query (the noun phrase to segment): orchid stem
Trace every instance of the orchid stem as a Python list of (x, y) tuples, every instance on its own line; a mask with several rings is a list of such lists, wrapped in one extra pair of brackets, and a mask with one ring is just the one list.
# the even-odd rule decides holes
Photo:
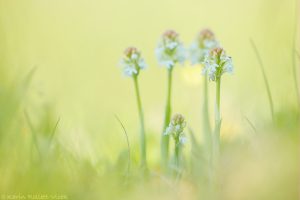
[(203, 114), (203, 129), (205, 144), (206, 148), (206, 152), (208, 156), (208, 161), (211, 157), (211, 147), (212, 143), (211, 134), (211, 130), (210, 123), (208, 107), (209, 109), (208, 86), (208, 77), (206, 76), (204, 76), (203, 93), (204, 98), (202, 110)]
[(175, 163), (176, 169), (179, 169), (180, 161), (180, 154), (179, 156), (180, 152), (180, 144), (181, 143), (177, 142), (175, 144)]
[(138, 80), (137, 76), (134, 76), (133, 79), (134, 79), (134, 83), (136, 95), (138, 108), (139, 115), (140, 121), (140, 136), (141, 154), (141, 167), (147, 169), (147, 162), (146, 145), (145, 127), (144, 122), (144, 117), (141, 100), (140, 96)]
[(165, 169), (168, 163), (169, 153), (169, 137), (168, 135), (164, 135), (164, 133), (170, 121), (171, 115), (171, 100), (172, 82), (172, 74), (173, 68), (172, 66), (169, 70), (168, 68), (168, 79), (167, 94), (167, 98), (165, 110), (165, 116), (163, 128), (161, 144), (161, 153), (162, 165)]
[(214, 168), (216, 167), (219, 159), (220, 149), (220, 137), (221, 121), (220, 104), (220, 97), (221, 83), (221, 79), (219, 76), (216, 81), (216, 97), (215, 114), (215, 129), (213, 139), (213, 160)]

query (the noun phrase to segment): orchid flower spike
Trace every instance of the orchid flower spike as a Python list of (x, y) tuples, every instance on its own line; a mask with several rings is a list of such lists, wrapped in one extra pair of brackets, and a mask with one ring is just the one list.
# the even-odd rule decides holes
[(179, 40), (178, 33), (172, 30), (167, 30), (162, 36), (161, 40), (158, 45), (156, 49), (156, 55), (159, 65), (167, 68), (170, 69), (175, 66), (176, 62), (177, 63), (183, 64), (185, 60), (186, 56), (185, 50), (182, 44)]
[(164, 135), (171, 135), (175, 141), (176, 146), (177, 145), (180, 144), (185, 144), (187, 140), (187, 139), (184, 134), (184, 130), (186, 126), (186, 122), (184, 118), (181, 114), (175, 114), (172, 119), (168, 127), (167, 127), (165, 132)]
[(219, 43), (216, 39), (214, 33), (210, 30), (208, 29), (204, 29), (199, 33), (194, 41), (191, 45), (189, 50), (189, 54), (190, 60), (192, 65), (194, 65), (203, 63), (205, 58), (209, 53), (211, 49), (219, 47)]
[(146, 64), (144, 60), (141, 56), (141, 54), (139, 50), (137, 48), (133, 47), (128, 47), (124, 52), (124, 56), (121, 61), (121, 66), (123, 69), (124, 74), (128, 76), (137, 76), (141, 70), (146, 68)]
[(232, 74), (234, 69), (232, 62), (232, 60), (230, 56), (228, 56), (223, 48), (218, 47), (211, 50), (209, 54), (205, 57), (204, 62), (205, 68), (204, 66), (203, 72), (204, 76), (206, 74), (208, 74), (210, 80), (215, 81), (221, 78), (221, 77), (224, 73), (228, 73)]

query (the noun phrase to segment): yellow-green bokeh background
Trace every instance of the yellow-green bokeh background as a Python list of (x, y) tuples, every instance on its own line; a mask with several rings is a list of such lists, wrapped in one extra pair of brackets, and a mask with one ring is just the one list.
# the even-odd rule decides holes
[[(233, 59), (235, 70), (234, 76), (224, 75), (222, 87), (223, 139), (230, 139), (246, 134), (244, 116), (248, 117), (258, 126), (263, 126), (266, 121), (270, 120), (270, 115), (266, 92), (259, 66), (248, 39), (253, 38), (258, 47), (264, 62), (274, 98), (275, 110), (292, 109), (296, 106), (296, 98), (292, 73), (292, 48), (295, 20), (295, 0), (290, 0), (167, 0), (0, 0), (0, 65), (9, 72), (11, 79), (19, 79), (36, 66), (37, 70), (30, 88), (27, 108), (33, 113), (42, 112), (48, 106), (55, 110), (55, 117), (60, 117), (60, 137), (72, 150), (78, 150), (82, 156), (115, 158), (120, 150), (125, 148), (126, 144), (119, 125), (114, 118), (114, 114), (118, 115), (128, 129), (130, 141), (134, 143), (138, 137), (138, 119), (132, 80), (122, 75), (121, 70), (117, 67), (124, 49), (128, 46), (134, 45), (140, 49), (148, 65), (147, 69), (140, 74), (141, 93), (146, 117), (146, 123), (150, 145), (148, 149), (151, 160), (159, 160), (159, 143), (166, 93), (166, 70), (157, 66), (154, 50), (161, 34), (166, 29), (172, 28), (179, 32), (181, 40), (188, 46), (201, 28), (209, 27), (214, 31), (228, 53)], [(173, 111), (183, 113), (192, 127), (196, 130), (199, 137), (201, 128), (201, 109), (202, 95), (200, 67), (190, 67), (188, 61), (184, 67), (176, 67), (173, 92)], [(211, 98), (211, 111), (213, 111), (213, 92)], [(210, 83), (210, 89), (214, 91), (214, 83)]]

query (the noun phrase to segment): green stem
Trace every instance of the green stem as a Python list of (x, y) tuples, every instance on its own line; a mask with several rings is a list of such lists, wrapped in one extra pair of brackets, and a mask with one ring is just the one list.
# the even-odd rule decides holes
[(219, 192), (218, 183), (218, 177), (217, 173), (219, 164), (220, 150), (220, 133), (221, 123), (220, 104), (220, 95), (221, 81), (221, 77), (216, 78), (216, 93), (215, 112), (215, 127), (212, 139), (212, 174), (211, 181), (212, 185), (210, 193), (211, 197), (211, 199), (219, 199), (218, 196), (218, 190)]
[(180, 165), (180, 145), (179, 141), (175, 143), (175, 163), (176, 169), (178, 169)]
[(203, 113), (203, 127), (205, 155), (207, 155), (205, 157), (207, 160), (207, 164), (211, 167), (209, 167), (207, 172), (208, 176), (208, 191), (211, 191), (212, 187), (212, 171), (213, 173), (211, 166), (212, 166), (212, 162), (213, 154), (212, 156), (213, 151), (212, 140), (212, 132), (210, 123), (209, 112), (209, 105), (208, 86), (208, 78), (207, 73), (204, 77), (203, 82), (204, 80), (203, 89), (203, 96), (204, 98), (202, 111)]
[(147, 164), (146, 149), (146, 138), (145, 133), (144, 116), (141, 101), (138, 82), (137, 76), (135, 76), (133, 77), (135, 89), (137, 101), (139, 115), (140, 121), (140, 136), (141, 154), (141, 167), (146, 168), (147, 168)]
[(164, 135), (164, 133), (167, 127), (170, 122), (171, 114), (171, 100), (172, 82), (172, 75), (173, 67), (169, 69), (168, 70), (168, 79), (167, 94), (167, 98), (165, 110), (165, 116), (163, 128), (161, 144), (161, 155), (162, 163), (163, 167), (166, 167), (168, 162), (169, 152), (169, 137), (168, 135)]
[(215, 114), (215, 130), (213, 138), (213, 148), (214, 168), (215, 168), (219, 159), (220, 149), (220, 137), (221, 121), (220, 104), (220, 94), (221, 82), (221, 78), (217, 78), (216, 83), (216, 97)]
[(211, 130), (210, 123), (208, 107), (209, 109), (208, 86), (208, 78), (206, 74), (204, 77), (203, 92), (204, 100), (202, 109), (203, 115), (203, 127), (204, 137), (206, 149), (208, 156), (209, 157), (210, 157), (211, 149)]

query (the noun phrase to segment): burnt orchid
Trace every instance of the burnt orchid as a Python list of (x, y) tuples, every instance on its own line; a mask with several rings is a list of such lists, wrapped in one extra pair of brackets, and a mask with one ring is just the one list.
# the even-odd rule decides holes
[(180, 152), (182, 147), (187, 141), (187, 139), (184, 133), (184, 130), (186, 126), (186, 122), (184, 117), (180, 114), (175, 114), (169, 124), (164, 133), (165, 136), (172, 136), (173, 140), (174, 138), (175, 146), (175, 163), (176, 167), (179, 167), (180, 161)]
[(204, 63), (205, 67), (203, 71), (203, 74), (208, 76), (210, 80), (216, 82), (216, 91), (215, 112), (215, 128), (212, 141), (213, 149), (213, 160), (214, 166), (216, 166), (219, 159), (220, 138), (221, 122), (220, 102), (221, 84), (221, 78), (223, 74), (228, 73), (232, 74), (234, 69), (233, 66), (231, 57), (227, 55), (224, 49), (219, 47), (211, 50), (209, 54), (206, 57)]
[(144, 60), (141, 56), (141, 54), (136, 47), (128, 47), (124, 52), (124, 56), (121, 61), (121, 66), (123, 69), (124, 74), (127, 76), (131, 76), (138, 75), (140, 71), (146, 68), (146, 64)]
[(207, 29), (204, 29), (199, 33), (194, 41), (191, 45), (189, 51), (189, 57), (192, 65), (200, 64), (203, 63), (205, 58), (209, 53), (211, 49), (216, 48), (220, 46), (218, 41), (216, 39), (214, 34), (211, 30)]
[(177, 63), (183, 64), (185, 60), (186, 56), (185, 50), (181, 42), (180, 42), (178, 33), (172, 30), (167, 30), (162, 36), (161, 40), (158, 45), (158, 46), (155, 51), (156, 55), (159, 65), (165, 67), (169, 69), (173, 68)]
[(157, 59), (160, 66), (166, 67), (168, 72), (167, 89), (167, 96), (165, 112), (165, 117), (163, 127), (162, 137), (161, 144), (161, 153), (162, 165), (166, 168), (168, 162), (169, 152), (169, 135), (164, 135), (164, 132), (170, 121), (171, 115), (171, 103), (172, 81), (172, 73), (174, 66), (178, 63), (183, 64), (185, 60), (186, 56), (185, 50), (181, 42), (180, 42), (178, 33), (172, 30), (168, 30), (163, 33), (157, 48), (155, 52), (156, 52)]
[(221, 77), (224, 73), (228, 73), (232, 74), (234, 69), (233, 66), (231, 57), (227, 55), (224, 49), (222, 48), (215, 48), (210, 51), (210, 52), (205, 58), (204, 62), (203, 62), (205, 66), (203, 70), (203, 74), (207, 74), (210, 80), (212, 81), (216, 81), (221, 78)]
[(144, 60), (141, 56), (140, 52), (137, 48), (133, 47), (128, 47), (124, 52), (124, 57), (122, 58), (121, 65), (122, 65), (124, 74), (133, 78), (135, 91), (136, 95), (138, 111), (139, 112), (140, 124), (140, 132), (141, 162), (141, 166), (146, 172), (147, 168), (147, 163), (146, 142), (146, 136), (145, 132), (144, 115), (141, 100), (139, 86), (138, 78), (140, 71), (140, 70), (145, 69), (146, 65)]
[[(207, 29), (204, 29), (199, 32), (191, 45), (189, 49), (189, 58), (192, 65), (199, 65), (203, 66), (206, 57), (208, 56), (210, 51), (214, 48), (216, 48), (220, 46), (218, 41), (216, 39), (215, 35), (211, 30)], [(207, 76), (203, 76), (203, 103), (202, 108), (203, 122), (202, 120), (203, 128), (204, 144), (205, 148), (207, 161), (210, 162), (212, 149), (211, 151), (211, 149), (212, 141), (210, 119), (208, 108), (209, 108), (208, 84), (208, 80)]]

